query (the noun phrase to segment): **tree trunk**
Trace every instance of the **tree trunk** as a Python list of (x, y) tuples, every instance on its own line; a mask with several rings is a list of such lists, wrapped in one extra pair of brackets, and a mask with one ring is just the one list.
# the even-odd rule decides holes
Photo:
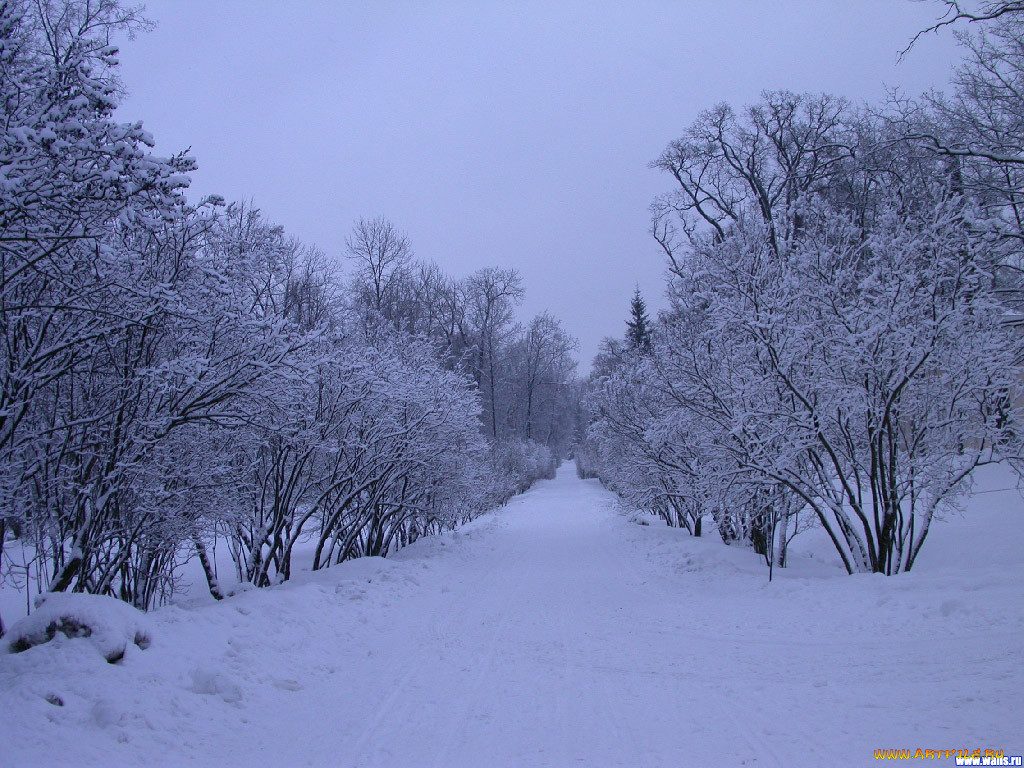
[[(6, 534), (6, 519), (0, 519), (0, 565), (3, 561), (3, 552)], [(0, 638), (2, 638), (4, 634), (4, 626), (2, 616), (2, 612), (0, 612)], [(26, 592), (30, 592), (32, 588), (26, 571)], [(2, 588), (2, 584), (0, 584), (0, 588)]]
[(211, 595), (218, 601), (224, 599), (224, 594), (220, 586), (211, 564), (205, 545), (199, 537), (194, 537), (193, 541), (201, 564), (208, 583), (208, 587)]
[(526, 425), (525, 434), (527, 440), (530, 440), (532, 436), (532, 411), (533, 389), (533, 384), (528, 382), (527, 389)]
[(780, 516), (782, 518), (776, 523), (777, 532), (775, 542), (775, 564), (779, 567), (785, 567), (788, 544), (788, 526), (790, 514), (787, 507)]
[(488, 362), (491, 418), (492, 426), (492, 435), (496, 440), (498, 435), (496, 418), (495, 385), (493, 347), (493, 342), (489, 340), (488, 349)]
[(68, 589), (72, 582), (78, 574), (83, 563), (83, 555), (80, 550), (74, 549), (70, 554), (69, 558), (56, 576), (49, 589), (50, 592), (62, 592)]

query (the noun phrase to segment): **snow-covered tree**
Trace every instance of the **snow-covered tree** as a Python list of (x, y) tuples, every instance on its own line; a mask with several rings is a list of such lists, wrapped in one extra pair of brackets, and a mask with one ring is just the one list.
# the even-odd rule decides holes
[(573, 430), (558, 417), (572, 376), (571, 341), (554, 318), (542, 314), (522, 336), (512, 316), (523, 290), (515, 270), (485, 269), (460, 283), (432, 265), (413, 261), (408, 238), (385, 219), (360, 220), (346, 244), (354, 273), (346, 283), (327, 256), (290, 237), (251, 206), (185, 199), (192, 159), (156, 156), (142, 124), (114, 120), (120, 89), (111, 39), (148, 26), (137, 11), (114, 0), (0, 0), (0, 454), (0, 581), (10, 572), (6, 546), (19, 540), (39, 589), (109, 594), (147, 609), (173, 593), (178, 566), (189, 556), (199, 557), (215, 597), (225, 596), (208, 550), (228, 537), (241, 579), (262, 586), (290, 578), (293, 546), (306, 533), (317, 538), (316, 568), (363, 554), (385, 554), (427, 533), (463, 522), (554, 471), (555, 451), (566, 451)]
[(647, 314), (646, 304), (638, 286), (631, 300), (630, 311), (630, 317), (627, 321), (627, 328), (626, 341), (631, 348), (642, 352), (649, 352), (651, 345), (651, 337), (650, 320)]
[[(120, 123), (113, 118), (119, 87), (115, 74), (116, 49), (109, 41), (114, 33), (134, 30), (144, 23), (136, 11), (108, 2), (33, 3), (10, 0), (0, 4), (0, 173), (0, 255), (3, 277), (0, 287), (0, 331), (4, 338), (0, 380), (0, 549), (10, 534), (21, 535), (36, 524), (40, 508), (49, 517), (55, 508), (46, 501), (53, 490), (50, 481), (61, 474), (52, 470), (71, 434), (82, 431), (88, 422), (108, 415), (63, 410), (68, 401), (89, 395), (77, 383), (80, 375), (92, 376), (98, 356), (111, 354), (110, 336), (141, 335), (153, 310), (149, 302), (154, 285), (134, 285), (130, 276), (146, 267), (118, 238), (130, 229), (143, 239), (185, 214), (181, 194), (193, 163), (186, 157), (159, 158), (151, 154), (152, 139), (139, 124)], [(102, 493), (88, 504), (107, 498)]]
[[(685, 141), (673, 144), (661, 161), (681, 188), (656, 205), (655, 233), (670, 255), (670, 309), (660, 320), (648, 359), (622, 358), (604, 370), (592, 392), (594, 421), (587, 441), (599, 476), (633, 503), (672, 519), (710, 513), (725, 541), (744, 541), (781, 565), (792, 528), (810, 511), (829, 534), (847, 570), (895, 573), (912, 568), (934, 518), (967, 490), (975, 467), (1018, 455), (1016, 338), (1008, 328), (996, 273), (1013, 253), (1001, 222), (964, 189), (942, 158), (921, 150), (914, 137), (893, 133), (900, 121), (828, 112), (827, 133), (842, 144), (810, 152), (824, 141), (820, 120), (766, 121), (779, 97), (772, 96), (739, 124), (724, 107), (702, 116)], [(825, 105), (836, 100), (786, 97), (783, 103)], [(664, 217), (678, 213), (685, 217), (675, 225)]]

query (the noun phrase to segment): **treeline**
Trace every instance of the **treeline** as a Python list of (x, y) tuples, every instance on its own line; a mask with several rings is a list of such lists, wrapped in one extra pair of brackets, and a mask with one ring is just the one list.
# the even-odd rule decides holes
[(487, 268), (459, 281), (414, 258), (407, 237), (383, 218), (359, 221), (347, 242), (347, 268), (289, 236), (252, 207), (184, 197), (194, 162), (186, 156), (157, 157), (141, 124), (117, 123), (116, 50), (108, 40), (145, 24), (136, 12), (110, 0), (46, 2), (0, 1), (0, 339), (0, 559), (3, 581), (21, 588), (109, 594), (146, 609), (173, 592), (178, 567), (189, 555), (201, 558), (213, 595), (224, 596), (207, 551), (213, 540), (227, 540), (240, 580), (261, 586), (289, 579), (298, 542), (313, 544), (313, 569), (361, 555), (382, 554), (504, 502), (540, 477), (549, 477), (572, 440), (573, 342), (552, 316), (543, 313), (523, 328), (513, 318), (524, 289), (515, 271)]
[(986, 3), (959, 38), (965, 52), (950, 95), (932, 94), (875, 107), (857, 107), (836, 96), (770, 92), (740, 111), (723, 104), (706, 111), (652, 163), (672, 180), (673, 189), (654, 201), (652, 231), (668, 260), (668, 309), (652, 324), (636, 302), (627, 342), (608, 340), (597, 359), (589, 391), (591, 425), (578, 461), (581, 476), (598, 476), (630, 502), (700, 536), (703, 519), (710, 518), (725, 542), (748, 544), (772, 565), (785, 566), (787, 542), (808, 521), (824, 527), (848, 572), (896, 573), (912, 569), (935, 517), (968, 492), (973, 472), (981, 465), (1020, 457), (1024, 215), (1024, 14), (1015, 3)]

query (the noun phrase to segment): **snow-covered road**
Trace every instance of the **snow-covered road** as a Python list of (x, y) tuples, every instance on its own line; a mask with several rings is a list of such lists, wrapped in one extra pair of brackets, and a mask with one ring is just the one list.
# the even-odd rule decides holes
[(566, 467), (555, 482), (544, 483), (505, 510), (493, 524), (471, 534), (475, 545), (461, 549), (456, 579), (443, 567), (422, 580), (427, 611), (409, 602), (396, 610), (395, 624), (407, 628), (390, 646), (386, 657), (372, 662), (382, 683), (362, 690), (348, 706), (352, 746), (341, 751), (350, 765), (630, 765), (651, 765), (692, 753), (695, 734), (690, 722), (707, 692), (676, 643), (687, 621), (686, 597), (658, 588), (656, 574), (622, 538), (623, 521), (608, 509), (609, 497), (593, 483), (580, 483)]
[[(875, 748), (1002, 748), (1020, 755), (1024, 632), (1018, 569), (941, 570), (892, 578), (841, 576), (833, 566), (802, 560), (770, 585), (752, 553), (725, 547), (713, 537), (697, 541), (670, 529), (630, 524), (595, 481), (579, 481), (565, 465), (556, 477), (452, 535), (424, 540), (388, 560), (358, 560), (277, 589), (256, 591), (204, 608), (157, 611), (155, 645), (111, 667), (78, 640), (1, 659), (0, 706), (19, 715), (0, 719), (0, 765), (420, 766), (514, 766), (869, 765)], [(45, 702), (48, 692), (61, 696), (64, 707)]]

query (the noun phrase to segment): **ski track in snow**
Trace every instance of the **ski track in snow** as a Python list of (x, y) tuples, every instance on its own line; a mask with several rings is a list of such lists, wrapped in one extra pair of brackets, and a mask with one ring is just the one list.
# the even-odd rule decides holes
[[(154, 612), (154, 645), (147, 651), (132, 649), (120, 665), (108, 665), (84, 641), (68, 639), (0, 660), (0, 765), (158, 766), (511, 766), (870, 765), (876, 748), (995, 748), (1019, 755), (1024, 744), (1024, 613), (1021, 594), (1022, 560), (897, 577), (845, 576), (833, 566), (800, 557), (769, 586), (765, 570), (750, 552), (725, 547), (713, 535), (697, 541), (669, 528), (630, 524), (596, 481), (578, 481), (566, 465), (556, 477), (452, 534), (423, 540), (390, 558), (353, 561), (278, 588), (245, 593), (222, 603), (188, 610), (173, 607)], [(63, 708), (45, 702), (47, 693), (61, 696)]]

